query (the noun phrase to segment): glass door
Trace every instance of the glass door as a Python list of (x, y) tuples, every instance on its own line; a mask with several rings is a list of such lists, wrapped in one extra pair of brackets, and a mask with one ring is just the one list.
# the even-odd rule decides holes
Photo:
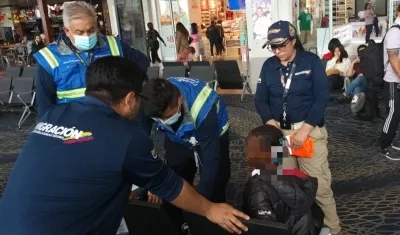
[(176, 27), (175, 29), (176, 23), (181, 22), (187, 29), (190, 33), (190, 25), (188, 11), (188, 0), (158, 0), (158, 12), (160, 24), (160, 28), (159, 32), (161, 36), (165, 41), (167, 45), (166, 47), (164, 46), (161, 47), (163, 58), (164, 61), (175, 61), (177, 57), (175, 39)]
[(116, 0), (118, 20), (120, 28), (120, 37), (122, 41), (146, 54), (147, 54), (146, 40), (145, 29), (145, 25), (142, 4), (141, 0)]

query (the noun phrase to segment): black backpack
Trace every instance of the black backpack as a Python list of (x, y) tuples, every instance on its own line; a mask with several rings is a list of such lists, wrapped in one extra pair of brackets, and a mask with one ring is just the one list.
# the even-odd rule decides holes
[[(359, 53), (360, 63), (360, 69), (366, 79), (369, 86), (379, 86), (383, 84), (383, 80), (385, 73), (385, 71), (387, 64), (384, 63), (384, 42), (386, 34), (381, 43), (376, 43), (370, 45)], [(390, 28), (398, 28), (400, 31), (400, 25), (394, 25)]]
[(378, 98), (376, 93), (374, 92), (365, 92), (365, 100), (361, 110), (358, 112), (353, 112), (354, 118), (358, 120), (365, 121), (373, 121), (377, 118), (382, 118), (380, 114), (380, 112), (378, 104)]

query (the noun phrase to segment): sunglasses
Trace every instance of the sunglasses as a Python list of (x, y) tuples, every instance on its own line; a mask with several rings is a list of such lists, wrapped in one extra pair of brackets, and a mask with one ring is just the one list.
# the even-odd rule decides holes
[(268, 50), (275, 53), (276, 51), (276, 50), (280, 49), (278, 50), (282, 52), (286, 51), (286, 47), (289, 43), (290, 41), (288, 38), (286, 41), (281, 44), (277, 45), (268, 45)]

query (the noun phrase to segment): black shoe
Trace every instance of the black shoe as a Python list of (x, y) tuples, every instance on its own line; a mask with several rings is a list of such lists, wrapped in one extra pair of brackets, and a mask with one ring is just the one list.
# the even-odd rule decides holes
[(382, 149), (380, 153), (390, 160), (396, 161), (400, 161), (400, 151), (398, 150), (397, 150), (391, 146), (385, 149)]

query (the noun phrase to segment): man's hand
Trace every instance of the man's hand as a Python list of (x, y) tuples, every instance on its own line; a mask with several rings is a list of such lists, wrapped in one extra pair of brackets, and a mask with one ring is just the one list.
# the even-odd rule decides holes
[(272, 119), (268, 121), (267, 120), (266, 125), (269, 125), (274, 126), (278, 128), (279, 128), (278, 124), (277, 123), (274, 119)]
[(136, 190), (132, 191), (131, 191), (129, 200), (137, 200), (138, 198), (138, 191)]
[(160, 206), (163, 202), (162, 199), (161, 199), (157, 196), (149, 192), (148, 193), (148, 202), (154, 204), (160, 204)]
[(308, 137), (308, 133), (304, 131), (299, 130), (298, 132), (294, 134), (292, 143), (291, 144), (291, 148), (294, 149), (300, 148), (303, 144), (307, 138)]
[(216, 224), (217, 224), (225, 229), (231, 233), (241, 234), (242, 231), (246, 231), (249, 229), (237, 218), (239, 217), (243, 219), (247, 220), (251, 219), (247, 215), (235, 209), (227, 204), (223, 203), (213, 203), (208, 213), (207, 214), (207, 219)]

